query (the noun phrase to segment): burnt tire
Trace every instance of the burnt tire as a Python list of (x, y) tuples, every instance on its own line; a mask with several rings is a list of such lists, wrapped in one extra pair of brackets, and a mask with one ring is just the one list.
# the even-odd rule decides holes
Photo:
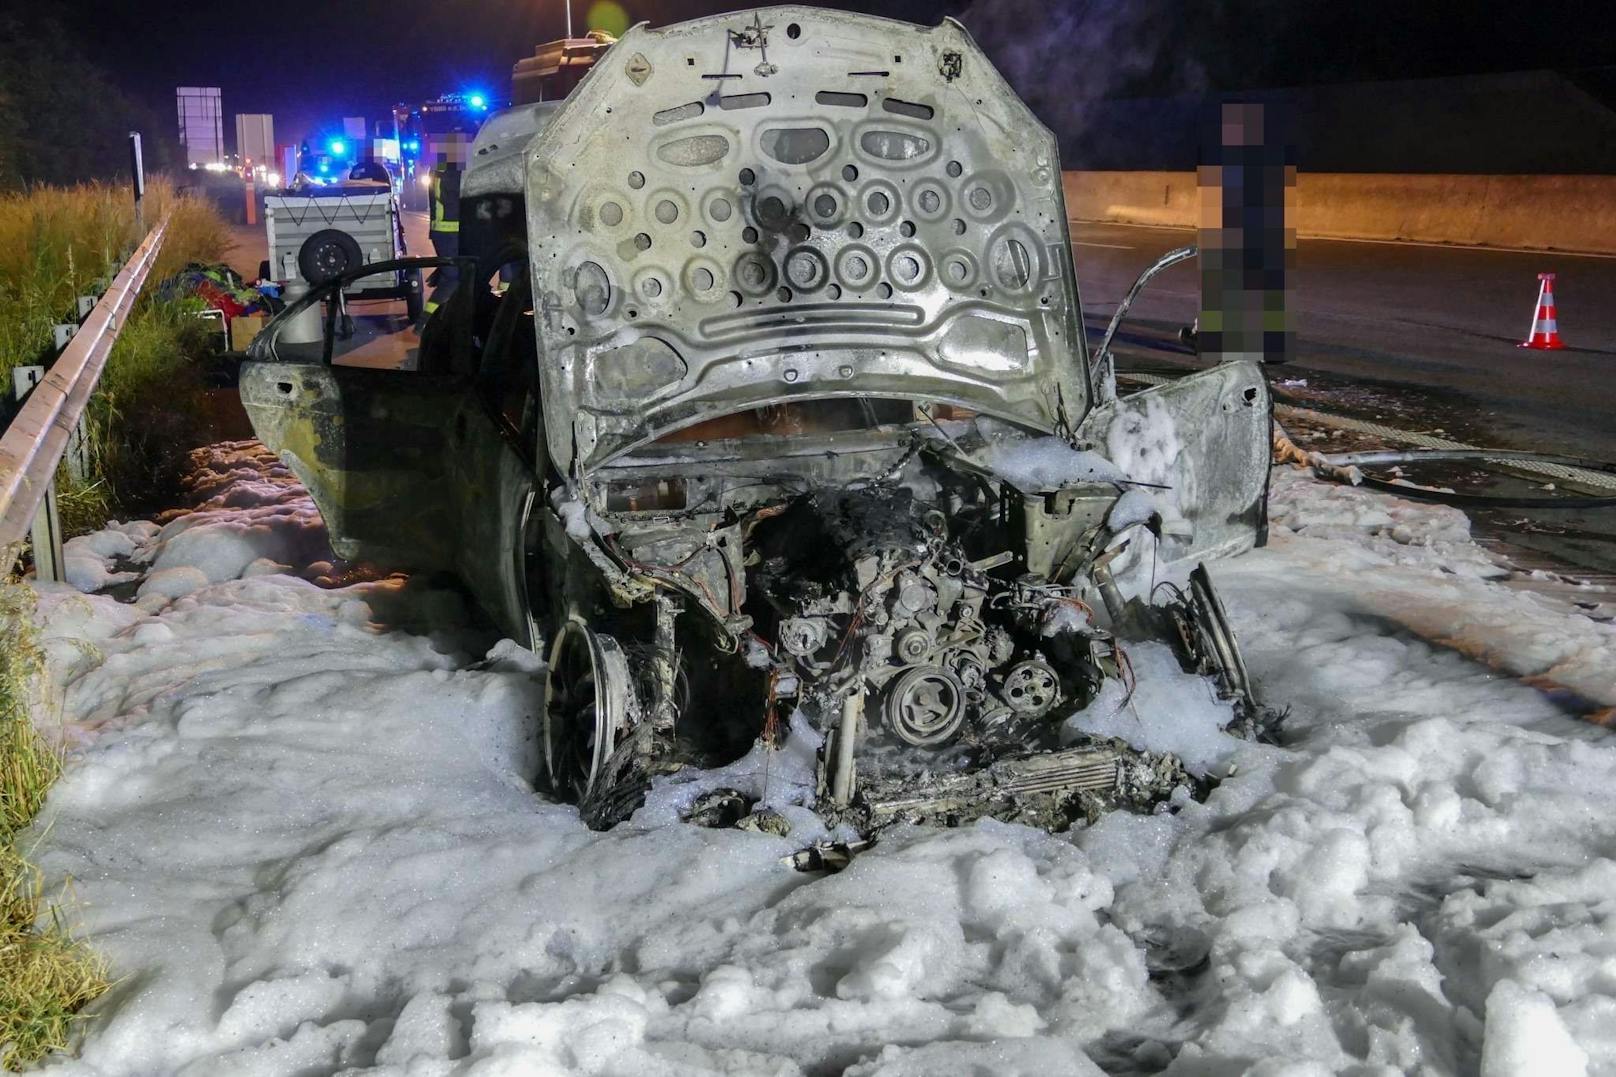
[(338, 229), (324, 229), (308, 237), (299, 249), (297, 261), (300, 274), (312, 285), (318, 286), (360, 267), (363, 263), (361, 250), (352, 236)]

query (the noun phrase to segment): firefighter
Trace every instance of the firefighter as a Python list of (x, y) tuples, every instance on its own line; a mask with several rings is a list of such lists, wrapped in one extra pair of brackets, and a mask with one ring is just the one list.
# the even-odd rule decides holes
[[(453, 257), (458, 254), (459, 212), (461, 172), (459, 165), (451, 161), (446, 153), (439, 153), (432, 175), (429, 191), (430, 224), (429, 235), (435, 254), (441, 257)], [(433, 289), (422, 309), (428, 317), (451, 295), (458, 282), (458, 272), (453, 266), (439, 267), (428, 280)]]

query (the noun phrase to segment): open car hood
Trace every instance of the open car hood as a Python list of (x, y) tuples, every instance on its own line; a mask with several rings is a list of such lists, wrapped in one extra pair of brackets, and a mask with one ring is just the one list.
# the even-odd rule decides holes
[(794, 397), (885, 396), (950, 402), (1047, 430), (1073, 430), (1088, 408), (1085, 354), (1054, 140), (952, 19), (930, 29), (870, 16), (801, 7), (777, 7), (701, 19), (656, 30), (636, 25), (610, 50), (528, 146), (526, 192), (544, 409), (550, 455), (563, 470), (586, 470), (635, 445), (711, 416)]

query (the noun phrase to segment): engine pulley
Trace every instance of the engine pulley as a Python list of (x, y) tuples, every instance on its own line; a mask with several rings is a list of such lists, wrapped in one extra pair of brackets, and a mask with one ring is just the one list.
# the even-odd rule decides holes
[(934, 645), (931, 633), (921, 628), (910, 628), (899, 632), (895, 638), (894, 647), (895, 653), (903, 662), (912, 663), (924, 658)]
[(1000, 694), (1014, 712), (1025, 717), (1040, 717), (1047, 713), (1060, 701), (1059, 677), (1053, 667), (1039, 659), (1028, 659), (1013, 666), (1006, 672)]
[(951, 671), (939, 666), (915, 666), (901, 673), (889, 687), (883, 712), (889, 730), (902, 741), (916, 747), (937, 747), (952, 739), (959, 732), (965, 713), (965, 690), (958, 677)]

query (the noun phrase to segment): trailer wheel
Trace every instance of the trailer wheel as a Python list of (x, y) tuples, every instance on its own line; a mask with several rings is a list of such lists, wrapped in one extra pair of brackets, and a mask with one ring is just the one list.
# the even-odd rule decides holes
[(308, 237), (300, 247), (297, 260), (300, 273), (312, 285), (318, 286), (361, 266), (362, 254), (358, 244), (350, 234), (337, 229), (324, 229)]

